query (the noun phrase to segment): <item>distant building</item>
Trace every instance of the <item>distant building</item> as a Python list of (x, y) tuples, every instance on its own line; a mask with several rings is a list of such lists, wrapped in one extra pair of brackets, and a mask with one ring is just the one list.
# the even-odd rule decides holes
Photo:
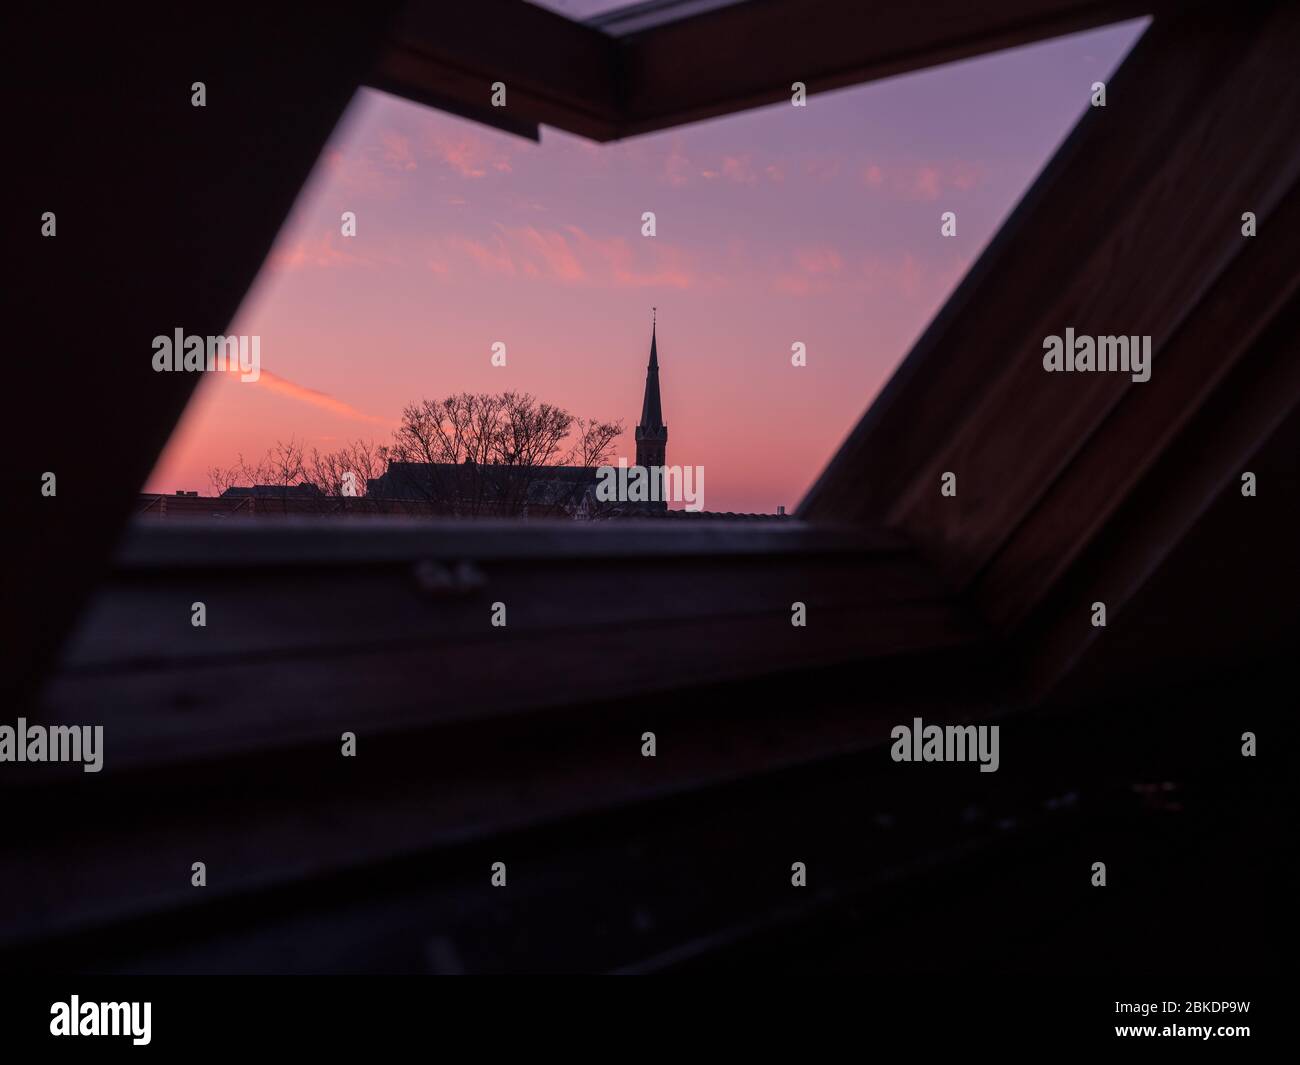
[(453, 514), (587, 516), (593, 503), (598, 467), (478, 464), (468, 461), (464, 463), (431, 463), (391, 462), (382, 477), (367, 480), (368, 498), (417, 501), (447, 506)]
[(242, 498), (251, 497), (259, 499), (318, 499), (326, 496), (317, 485), (301, 481), (298, 485), (279, 485), (261, 484), (248, 487), (229, 487), (222, 493), (221, 498)]

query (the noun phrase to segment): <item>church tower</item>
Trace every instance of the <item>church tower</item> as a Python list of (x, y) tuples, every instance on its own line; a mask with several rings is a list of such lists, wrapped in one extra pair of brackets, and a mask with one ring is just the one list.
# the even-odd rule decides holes
[[(657, 353), (656, 325), (652, 318), (652, 337), (641, 418), (635, 430), (636, 452), (636, 465), (642, 467), (665, 467), (666, 445), (669, 433), (662, 419)], [(660, 502), (656, 506), (660, 509), (666, 509), (667, 503), (662, 498), (663, 478), (661, 472), (658, 478)]]

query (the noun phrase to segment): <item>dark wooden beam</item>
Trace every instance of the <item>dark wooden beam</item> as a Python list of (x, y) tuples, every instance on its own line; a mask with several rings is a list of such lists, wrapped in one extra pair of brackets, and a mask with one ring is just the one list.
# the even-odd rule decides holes
[[(972, 590), (995, 625), (1004, 629), (1019, 623), (1086, 549), (1183, 435), (1204, 441), (1208, 428), (1197, 416), (1218, 402), (1240, 367), (1246, 375), (1268, 375), (1275, 359), (1279, 370), (1298, 365), (1294, 342), (1276, 336), (1276, 319), (1300, 291), (1300, 184), (1296, 183), (1269, 216), (1262, 236), (1248, 240), (1233, 235), (1234, 218), (1224, 221), (1231, 241), (1242, 241), (1242, 250), (1163, 346), (1150, 383), (1127, 389), (1089, 441), (1080, 446), (1066, 470), (1048, 487), (1021, 524), (974, 581)], [(1300, 378), (1282, 376), (1254, 394), (1255, 407), (1232, 406), (1249, 432), (1237, 440), (1229, 462), (1244, 461), (1300, 397)], [(1220, 461), (1207, 462), (1203, 455), (1188, 463), (1186, 491), (1193, 495), (1187, 515), (1194, 517), (1221, 488), (1223, 473)], [(1167, 499), (1161, 506), (1161, 517), (1145, 528), (1146, 543), (1171, 515)], [(1269, 353), (1260, 354), (1261, 337), (1272, 334)], [(1160, 542), (1161, 553), (1171, 550), (1177, 540)], [(1131, 543), (1127, 551), (1146, 551)]]
[[(960, 664), (927, 658), (923, 696), (915, 662), (872, 674), (868, 701), (853, 670), (702, 690), (671, 700), (613, 701), (529, 734), (406, 733), (390, 743), (371, 738), (342, 773), (334, 745), (141, 775), (117, 774), (12, 794), (26, 812), (0, 841), (0, 870), (22, 871), (0, 883), (0, 956), (13, 971), (140, 969), (159, 971), (350, 971), (427, 966), (430, 938), (454, 942), (468, 967), (522, 968), (644, 968), (710, 938), (712, 950), (777, 918), (873, 884), (911, 893), (924, 869), (1017, 841), (1038, 852), (1055, 840), (1075, 867), (1081, 818), (1115, 843), (1114, 827), (1152, 815), (1131, 785), (1136, 780), (1176, 780), (1190, 794), (1198, 776), (1237, 796), (1264, 840), (1283, 827), (1282, 775), (1225, 766), (1216, 715), (1185, 712), (1236, 697), (1260, 703), (1270, 680), (1131, 690), (1104, 704), (1017, 718), (1001, 770), (991, 777), (965, 766), (925, 773), (889, 759), (888, 728), (901, 719), (997, 712), (975, 704), (975, 675)], [(805, 898), (772, 872), (772, 853), (787, 853), (809, 859), (819, 887)], [(511, 895), (485, 890), (485, 870), (498, 858), (510, 861)], [(209, 860), (210, 884), (195, 892), (185, 875), (197, 854)], [(1066, 875), (1057, 871), (1016, 891), (1026, 905)], [(641, 758), (638, 736), (647, 727), (659, 730), (661, 758)], [(1188, 809), (1210, 809), (1221, 823), (1225, 807), (1200, 801)], [(881, 905), (861, 900), (868, 924)], [(539, 895), (554, 897), (540, 919)]]
[[(749, 0), (620, 35), (614, 22), (610, 33), (571, 20), (521, 0), (476, 0), (474, 4), (446, 5), (425, 1), (411, 4), (394, 31), (390, 46), (368, 81), (371, 85), (524, 135), (535, 136), (537, 124), (546, 124), (603, 142), (790, 99), (792, 81), (802, 81), (814, 94), (1099, 26), (1167, 7), (1166, 0), (1023, 0), (995, 5), (970, 4), (967, 0), (919, 0), (911, 4), (869, 5), (851, 0)], [(507, 86), (507, 108), (489, 107), (491, 85), (498, 80)]]
[[(998, 626), (1008, 630), (1033, 610), (1200, 408), (1207, 404), (1295, 289), (1300, 273), (1296, 187), (1300, 170), (1300, 86), (1291, 69), (1300, 41), (1300, 10), (1236, 8), (1208, 17), (1158, 20), (1109, 84), (1108, 107), (1087, 114), (806, 497), (798, 513), (809, 520), (879, 521), (918, 542), (960, 588), (971, 589)], [(1048, 374), (1042, 369), (1043, 338), (1068, 328), (1091, 335), (1150, 334), (1154, 350), (1151, 381), (1136, 383), (1123, 374)], [(940, 475), (957, 473), (957, 497), (940, 496)], [(1260, 236), (1242, 236), (1244, 211), (1256, 213)], [(1276, 421), (1258, 420), (1256, 445)]]
[[(690, 527), (508, 523), (479, 530), (465, 523), (296, 525), (247, 522), (136, 528), (120, 569), (93, 600), (61, 671), (47, 687), (33, 721), (107, 720), (117, 768), (198, 759), (330, 738), (362, 717), (371, 734), (402, 728), (498, 719), (603, 697), (630, 696), (735, 678), (970, 645), (982, 635), (905, 544), (877, 534), (810, 529), (792, 521), (738, 529), (733, 525)], [(204, 601), (209, 621), (204, 629), (190, 626), (190, 603)], [(794, 602), (806, 604), (808, 626), (791, 625)], [(506, 626), (492, 625), (493, 603), (506, 605)]]
[[(1300, 331), (1300, 297), (1294, 291), (1286, 306), (1273, 317), (1237, 367), (1195, 413), (1188, 428), (1152, 464), (1144, 480), (1089, 543), (1085, 552), (1025, 621), (1011, 647), (1024, 678), (1021, 697), (1035, 701), (1052, 695), (1105, 634), (1125, 626), (1125, 605), (1139, 593), (1216, 500), (1229, 498), (1241, 509), (1258, 501), (1240, 496), (1240, 473), (1252, 468), (1252, 457), (1300, 406), (1300, 366), (1296, 338)], [(1300, 609), (1294, 599), (1295, 544), (1300, 510), (1293, 498), (1272, 504), (1270, 510), (1281, 518), (1280, 534), (1268, 539), (1273, 566), (1282, 570), (1272, 577), (1266, 573), (1254, 586), (1254, 602), (1246, 620), (1259, 658), (1293, 649), (1296, 620), (1300, 620)], [(1192, 596), (1191, 610), (1211, 614), (1220, 609), (1207, 583), (1202, 583), (1200, 595)], [(1150, 638), (1138, 650), (1138, 664), (1170, 653), (1165, 641)], [(1289, 647), (1272, 647), (1261, 639), (1289, 615)], [(1091, 604), (1098, 601), (1107, 604), (1107, 629), (1091, 626)], [(1239, 538), (1249, 526), (1249, 517), (1243, 513), (1232, 535)], [(1286, 485), (1269, 484), (1269, 492), (1286, 491)], [(1221, 647), (1215, 657), (1222, 662), (1230, 660)]]
[(803, 81), (810, 93), (827, 91), (992, 52), (1143, 15), (1166, 5), (1159, 0), (1020, 0), (982, 5), (964, 0), (919, 0), (911, 3), (871, 4), (845, 0), (749, 0), (622, 37), (625, 96), (621, 135), (637, 134), (774, 103), (790, 101), (792, 82)]
[[(32, 811), (0, 844), (0, 870), (25, 870), (23, 879), (0, 878), (0, 948), (132, 917), (150, 917), (285, 885), (300, 893), (320, 876), (360, 867), (382, 868), (403, 856), (451, 848), (561, 821), (695, 793), (702, 789), (882, 748), (893, 725), (919, 715), (953, 721), (1003, 712), (1005, 704), (976, 691), (976, 672), (963, 654), (926, 655), (928, 684), (917, 687), (912, 658), (872, 664), (868, 699), (855, 669), (753, 679), (735, 686), (705, 686), (666, 697), (616, 698), (566, 707), (543, 715), (424, 725), (395, 732), (369, 728), (372, 703), (357, 703), (347, 728), (358, 734), (358, 758), (341, 761), (337, 726), (321, 718), (321, 731), (305, 743), (226, 753), (220, 759), (193, 761), (193, 745), (177, 747), (171, 759), (133, 767), (106, 761), (105, 773), (0, 778), (6, 804)], [(456, 695), (428, 675), (420, 683), (429, 703), (477, 700), (488, 681)], [(220, 871), (208, 892), (194, 892), (183, 874), (197, 853)], [(573, 671), (583, 673), (600, 649), (579, 645), (566, 656)], [(661, 758), (641, 757), (642, 732), (656, 730)], [(90, 804), (97, 810), (93, 823), (73, 814)], [(105, 729), (111, 751), (115, 728)]]
[[(1298, 403), (1263, 448), (1245, 458), (1229, 455), (1230, 476), (1173, 551), (1165, 555), (1113, 623), (1100, 632), (1088, 628), (1089, 649), (1068, 675), (1070, 696), (1092, 706), (1109, 697), (1106, 692), (1185, 674), (1191, 662), (1213, 669), (1232, 682), (1290, 664), (1300, 626), (1300, 566), (1291, 565), (1300, 514), (1300, 407)], [(1223, 446), (1224, 438), (1212, 441), (1201, 434), (1211, 428), (1204, 409), (1181, 454), (1168, 457), (1171, 472), (1185, 464), (1186, 472), (1203, 469), (1206, 449)], [(1061, 620), (1069, 620), (1070, 608), (1100, 579), (1083, 558), (1070, 578), (1071, 587), (1058, 590)], [(1166, 504), (1166, 499), (1132, 500), (1135, 521), (1118, 540), (1122, 554), (1139, 555), (1144, 551), (1142, 511)], [(1051, 623), (1043, 610), (1024, 624), (1046, 632)], [(1242, 475), (1248, 471), (1256, 478), (1256, 494), (1243, 496)], [(1230, 405), (1247, 397), (1229, 392), (1217, 403)], [(1099, 562), (1109, 553), (1105, 544), (1093, 553)], [(1216, 717), (1225, 728), (1237, 719)], [(1124, 535), (1139, 534), (1126, 548)], [(1268, 413), (1256, 407), (1255, 416)]]
[[(11, 254), (24, 265), (12, 294), (18, 327), (5, 398), (6, 461), (2, 486), (10, 537), (5, 566), (5, 612), (21, 621), (7, 630), (1, 674), (6, 695), (21, 699), (53, 658), (75, 613), (102, 572), (138, 492), (196, 385), (198, 374), (154, 372), (152, 337), (180, 328), (197, 335), (224, 334), (330, 133), (374, 59), (395, 1), (326, 5), (310, 12), (237, 0), (205, 9), (166, 8), (134, 16), (117, 8), (85, 9), (71, 24), (61, 8), (28, 6), (10, 34), (9, 75), (23, 87), (23, 104), (13, 108), (14, 141), (23, 145)], [(191, 106), (191, 85), (206, 83), (206, 107)], [(41, 236), (44, 211), (56, 214), (57, 236)], [(45, 471), (58, 477), (55, 497), (40, 494)]]
[[(524, 0), (476, 0), (472, 3), (451, 4), (422, 2), (409, 4), (394, 27), (390, 44), (366, 83), (506, 130), (535, 138), (540, 122), (600, 141), (618, 137), (619, 91), (618, 51), (612, 38)], [(506, 86), (506, 107), (492, 107), (492, 85), (498, 81)]]

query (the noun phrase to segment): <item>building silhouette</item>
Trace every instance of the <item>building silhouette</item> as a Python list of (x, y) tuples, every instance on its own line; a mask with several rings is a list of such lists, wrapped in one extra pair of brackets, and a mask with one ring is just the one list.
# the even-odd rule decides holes
[[(485, 515), (544, 515), (582, 518), (632, 516), (653, 516), (667, 511), (666, 500), (600, 502), (596, 493), (600, 467), (458, 463), (392, 462), (384, 474), (367, 482), (367, 496), (374, 498), (422, 501), (452, 512)], [(652, 321), (652, 333), (641, 417), (635, 431), (637, 467), (663, 467), (668, 433), (662, 414), (657, 351), (657, 325)], [(657, 472), (658, 488), (653, 494), (662, 497), (663, 477)]]
[(657, 346), (657, 321), (654, 317), (640, 419), (635, 428), (635, 466), (647, 469), (647, 498), (617, 499), (602, 498), (600, 466), (499, 463), (390, 461), (382, 476), (367, 479), (364, 496), (333, 496), (313, 484), (230, 486), (217, 498), (199, 497), (196, 493), (140, 494), (136, 513), (153, 518), (232, 516), (358, 516), (377, 514), (423, 517), (543, 517), (582, 520), (633, 518), (667, 518), (683, 520), (768, 520), (785, 517), (783, 508), (775, 515), (669, 509), (665, 495), (668, 428), (663, 419)]
[(659, 502), (649, 503), (650, 509), (667, 510), (667, 502), (663, 498), (663, 476), (662, 469), (665, 465), (668, 428), (663, 422), (659, 380), (659, 369), (657, 357), (657, 322), (652, 319), (652, 336), (641, 417), (635, 429), (636, 455), (636, 465), (652, 471), (651, 476), (658, 481), (658, 488), (651, 493)]

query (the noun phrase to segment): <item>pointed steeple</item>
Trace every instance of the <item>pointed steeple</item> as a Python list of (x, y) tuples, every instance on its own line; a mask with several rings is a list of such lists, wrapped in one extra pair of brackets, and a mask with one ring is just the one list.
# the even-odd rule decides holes
[[(641, 419), (635, 430), (636, 452), (636, 465), (644, 468), (663, 467), (666, 461), (666, 445), (669, 431), (663, 421), (660, 394), (657, 349), (656, 324), (652, 318), (652, 337)], [(660, 501), (648, 504), (655, 509), (666, 509), (667, 504), (662, 497), (662, 472), (659, 472), (661, 483), (654, 496)]]
[(657, 430), (663, 427), (659, 382), (659, 369), (657, 355), (656, 323), (652, 318), (652, 337), (642, 411), (639, 427), (648, 430)]

